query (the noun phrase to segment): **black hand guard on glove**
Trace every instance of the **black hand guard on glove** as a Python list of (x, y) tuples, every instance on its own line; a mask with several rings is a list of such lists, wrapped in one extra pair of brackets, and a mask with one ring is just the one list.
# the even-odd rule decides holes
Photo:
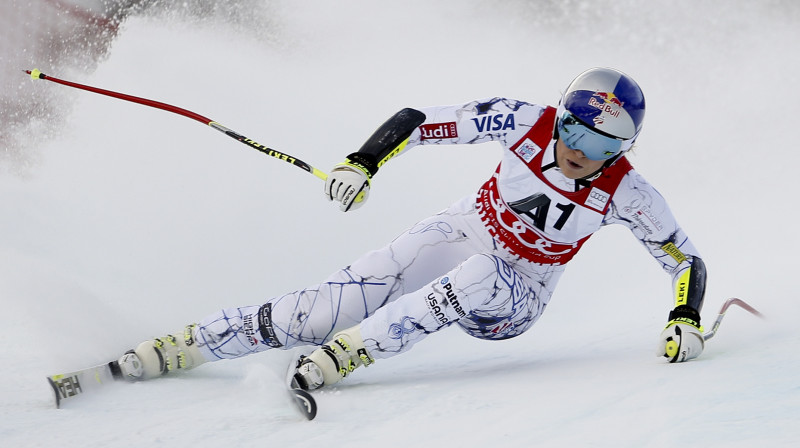
[(700, 315), (696, 310), (686, 305), (681, 305), (672, 310), (669, 315), (669, 321), (661, 334), (659, 347), (657, 355), (667, 358), (671, 363), (687, 361), (697, 357), (702, 353), (704, 346), (704, 339), (700, 322)]

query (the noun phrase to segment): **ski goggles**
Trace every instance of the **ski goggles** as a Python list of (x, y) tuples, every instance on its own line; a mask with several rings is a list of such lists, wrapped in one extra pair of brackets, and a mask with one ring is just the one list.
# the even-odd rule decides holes
[(634, 139), (624, 139), (613, 137), (590, 128), (568, 111), (565, 111), (559, 119), (557, 124), (560, 137), (569, 148), (573, 150), (580, 150), (588, 159), (595, 160), (606, 160), (611, 158), (628, 149), (632, 146)]

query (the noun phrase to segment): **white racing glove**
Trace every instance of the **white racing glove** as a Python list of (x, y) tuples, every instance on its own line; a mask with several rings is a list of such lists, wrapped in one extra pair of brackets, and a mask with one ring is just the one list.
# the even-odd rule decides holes
[(702, 332), (702, 328), (699, 323), (699, 313), (691, 308), (684, 305), (678, 307), (670, 313), (670, 320), (661, 334), (657, 355), (665, 357), (671, 363), (688, 361), (697, 357), (701, 354), (704, 348), (704, 338)]
[(359, 164), (346, 160), (345, 162), (335, 165), (328, 176), (324, 188), (324, 193), (329, 200), (341, 202), (340, 209), (344, 212), (357, 209), (365, 203), (369, 194), (371, 176), (368, 170)]

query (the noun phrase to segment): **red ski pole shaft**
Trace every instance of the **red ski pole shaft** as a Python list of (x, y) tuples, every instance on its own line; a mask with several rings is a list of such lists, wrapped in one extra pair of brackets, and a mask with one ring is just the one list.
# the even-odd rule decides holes
[(327, 179), (327, 174), (300, 160), (293, 156), (270, 148), (240, 134), (208, 118), (191, 111), (165, 103), (109, 90), (102, 89), (57, 78), (43, 73), (37, 69), (24, 71), (34, 79), (40, 79), (75, 88), (135, 103), (167, 111), (193, 119), (211, 127), (269, 156), (285, 161), (310, 173), (323, 180)]

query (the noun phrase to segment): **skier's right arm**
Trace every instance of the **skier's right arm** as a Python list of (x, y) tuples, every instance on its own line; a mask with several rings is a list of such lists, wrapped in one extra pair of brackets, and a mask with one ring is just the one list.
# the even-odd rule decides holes
[(343, 212), (356, 209), (363, 205), (368, 197), (371, 179), (377, 172), (379, 167), (404, 149), (415, 129), (424, 122), (426, 117), (424, 113), (415, 109), (405, 108), (394, 115), (375, 131), (359, 150), (347, 156), (344, 162), (335, 165), (328, 177), (324, 188), (325, 194), (331, 201), (336, 200), (341, 203), (340, 207)]
[(344, 162), (335, 165), (326, 181), (324, 191), (329, 200), (341, 201), (340, 210), (347, 211), (359, 208), (367, 199), (372, 178), (382, 165), (411, 147), (423, 144), (471, 144), (510, 138), (520, 138), (530, 127), (522, 124), (535, 122), (543, 108), (536, 105), (503, 98), (491, 98), (454, 106), (432, 107), (421, 109), (406, 108), (399, 111), (378, 128), (359, 150), (347, 156)]

